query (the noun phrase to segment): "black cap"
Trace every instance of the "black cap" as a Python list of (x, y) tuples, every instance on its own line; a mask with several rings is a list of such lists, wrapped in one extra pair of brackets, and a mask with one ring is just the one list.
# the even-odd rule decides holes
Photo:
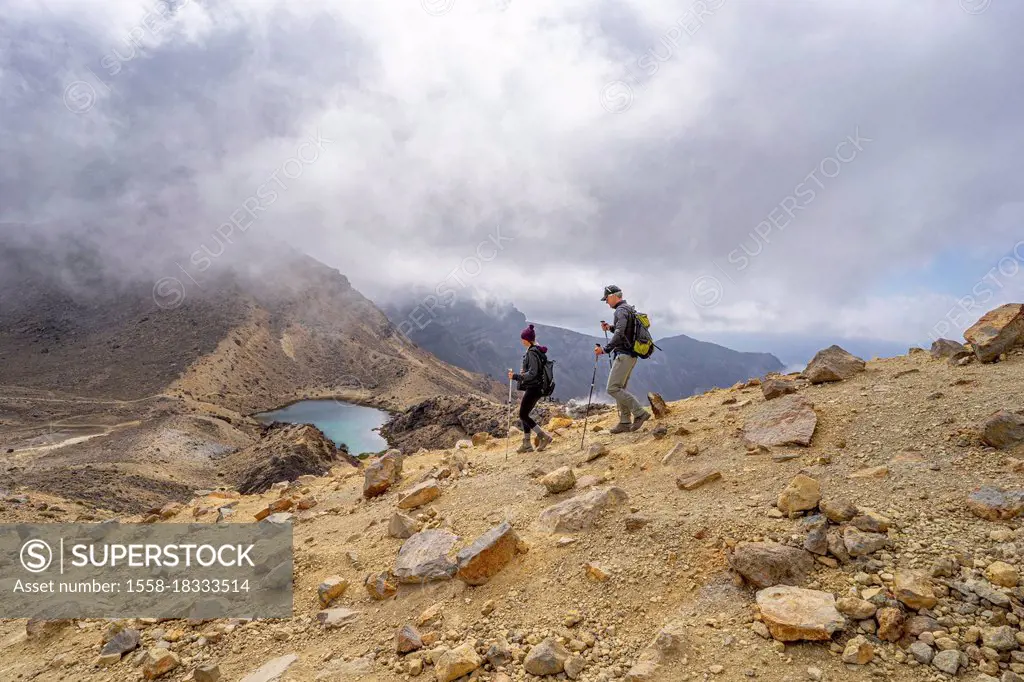
[(604, 288), (604, 294), (601, 300), (605, 302), (610, 295), (617, 295), (621, 296), (622, 292), (618, 286), (614, 285), (609, 285)]

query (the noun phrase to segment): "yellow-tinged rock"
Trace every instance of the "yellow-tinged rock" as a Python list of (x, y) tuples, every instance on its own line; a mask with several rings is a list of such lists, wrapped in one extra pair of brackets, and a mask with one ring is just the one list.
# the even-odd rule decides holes
[(894, 575), (893, 593), (896, 599), (908, 607), (915, 610), (925, 609), (933, 607), (938, 601), (929, 578), (921, 573), (913, 571), (900, 571)]
[(1019, 582), (1019, 574), (1017, 569), (1011, 565), (1001, 561), (996, 561), (988, 566), (985, 571), (986, 578), (995, 585), (1010, 588), (1016, 587)]
[(789, 586), (780, 585), (763, 589), (757, 592), (756, 599), (762, 618), (774, 639), (784, 642), (805, 640), (820, 641), (830, 640), (833, 634), (845, 626), (845, 619), (837, 610), (834, 596), (830, 593)]

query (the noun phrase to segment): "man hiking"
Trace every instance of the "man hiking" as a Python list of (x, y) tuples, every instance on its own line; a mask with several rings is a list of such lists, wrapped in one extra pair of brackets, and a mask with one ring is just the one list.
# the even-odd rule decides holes
[(553, 440), (529, 415), (544, 395), (544, 367), (547, 360), (546, 354), (547, 348), (536, 344), (535, 326), (531, 324), (521, 332), (521, 343), (527, 349), (523, 357), (521, 373), (516, 373), (509, 369), (508, 378), (519, 382), (519, 390), (524, 391), (520, 407), (519, 415), (523, 433), (523, 442), (516, 452), (521, 453), (534, 451), (531, 441), (531, 432), (536, 432), (538, 438), (536, 451), (543, 451)]
[(607, 384), (607, 393), (616, 401), (619, 417), (619, 423), (609, 431), (613, 434), (639, 430), (652, 415), (643, 408), (636, 398), (626, 390), (630, 377), (638, 358), (633, 349), (633, 339), (629, 338), (633, 312), (623, 297), (621, 289), (614, 285), (605, 286), (603, 300), (615, 311), (612, 325), (608, 325), (604, 320), (600, 323), (605, 332), (613, 332), (611, 339), (604, 347), (598, 346), (594, 349), (595, 355), (611, 354), (613, 360)]

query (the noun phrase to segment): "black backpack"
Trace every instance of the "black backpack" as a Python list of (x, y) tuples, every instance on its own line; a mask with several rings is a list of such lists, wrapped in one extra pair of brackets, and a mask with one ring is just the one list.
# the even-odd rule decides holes
[(554, 372), (554, 361), (549, 361), (546, 355), (536, 346), (531, 347), (538, 353), (541, 366), (541, 370), (539, 378), (540, 384), (541, 395), (545, 397), (552, 395), (555, 389)]

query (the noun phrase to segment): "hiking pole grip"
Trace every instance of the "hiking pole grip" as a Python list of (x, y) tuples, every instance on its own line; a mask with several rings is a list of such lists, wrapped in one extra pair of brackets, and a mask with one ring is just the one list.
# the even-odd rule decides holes
[[(613, 362), (612, 364), (612, 359), (610, 354), (608, 356), (609, 366), (611, 369)], [(607, 330), (604, 330), (604, 333), (606, 341), (606, 343), (609, 339)], [(595, 344), (595, 346), (600, 346), (600, 344)]]

